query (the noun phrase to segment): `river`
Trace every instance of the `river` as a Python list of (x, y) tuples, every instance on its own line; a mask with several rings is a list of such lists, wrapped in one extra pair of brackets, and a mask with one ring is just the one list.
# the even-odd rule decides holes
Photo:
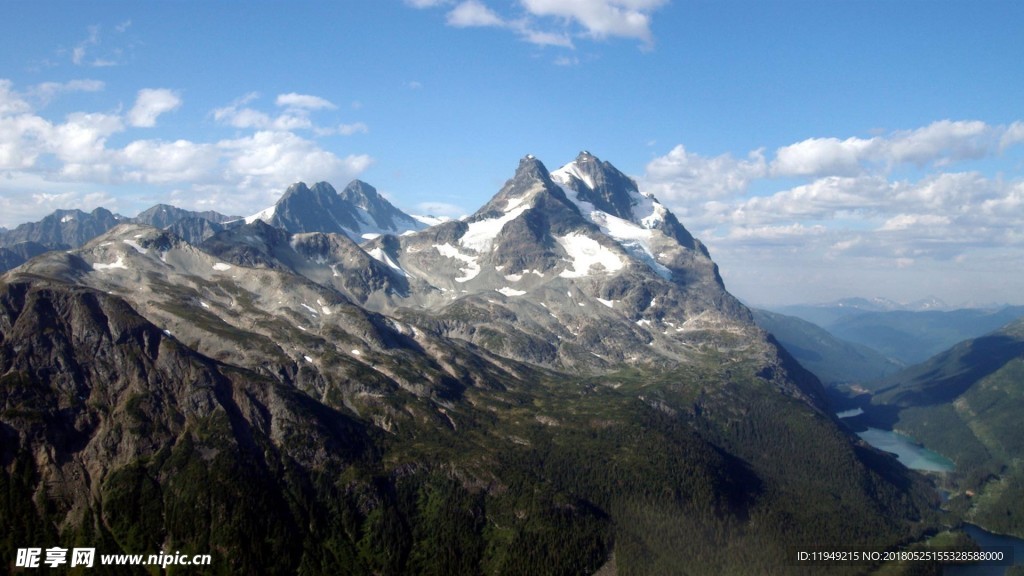
[[(982, 551), (993, 551), (993, 547), (1011, 547), (1013, 551), (1013, 565), (1024, 565), (1024, 540), (1009, 536), (994, 534), (972, 524), (966, 524), (965, 530), (980, 546)], [(944, 569), (943, 576), (1003, 576), (1008, 567), (1004, 566), (949, 566)]]

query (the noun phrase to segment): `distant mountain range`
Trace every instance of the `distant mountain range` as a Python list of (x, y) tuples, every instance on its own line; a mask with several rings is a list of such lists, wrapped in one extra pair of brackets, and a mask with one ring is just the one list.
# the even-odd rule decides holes
[(468, 218), (429, 225), (396, 210), (370, 186), (356, 181), (339, 192), (326, 183), (292, 185), (273, 207), (244, 219), (156, 206), (137, 222), (104, 212), (56, 214), (44, 225), (15, 229), (23, 240), (66, 247), (39, 254), (0, 277), (0, 515), (10, 527), (0, 554), (13, 559), (16, 546), (94, 543), (105, 551), (215, 553), (210, 573), (405, 574), (592, 574), (613, 558), (622, 574), (790, 573), (790, 549), (801, 544), (894, 547), (938, 526), (937, 501), (924, 479), (864, 444), (835, 420), (820, 382), (754, 322), (752, 312), (728, 292), (707, 249), (665, 206), (609, 163), (585, 152), (555, 171), (528, 155), (492, 199)]
[(229, 216), (213, 211), (191, 211), (164, 204), (158, 204), (129, 219), (100, 207), (88, 214), (79, 210), (58, 210), (38, 222), (22, 224), (13, 230), (0, 230), (0, 272), (13, 268), (45, 250), (60, 250), (80, 247), (91, 239), (122, 223), (139, 223), (172, 231), (190, 243), (197, 244), (226, 229), (260, 220), (293, 233), (310, 232), (341, 233), (360, 242), (384, 234), (395, 234), (422, 229), (437, 219), (417, 219), (399, 210), (378, 194), (375, 188), (358, 180), (349, 183), (339, 194), (329, 183), (321, 182), (308, 187), (302, 182), (289, 187), (275, 205), (249, 217)]
[(870, 348), (897, 363), (905, 366), (919, 363), (961, 341), (980, 336), (1024, 316), (1024, 306), (1003, 306), (998, 308), (941, 310), (926, 306), (912, 309), (902, 306), (893, 308), (884, 302), (852, 299), (826, 305), (806, 305), (775, 308), (776, 313), (798, 317), (818, 325), (837, 338)]

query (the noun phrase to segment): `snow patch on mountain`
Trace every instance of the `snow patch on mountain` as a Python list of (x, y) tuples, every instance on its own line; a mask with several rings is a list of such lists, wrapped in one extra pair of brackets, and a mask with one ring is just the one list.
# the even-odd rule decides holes
[(508, 287), (504, 287), (496, 290), (506, 296), (512, 297), (515, 296), (521, 296), (526, 294), (526, 291), (518, 290)]
[(384, 264), (404, 277), (409, 277), (408, 273), (399, 265), (393, 261), (391, 257), (380, 247), (377, 247), (367, 252), (369, 255), (378, 261)]
[(449, 244), (433, 245), (433, 248), (437, 250), (439, 254), (448, 258), (454, 258), (467, 264), (460, 269), (464, 276), (455, 279), (455, 281), (462, 283), (473, 279), (480, 273), (481, 268), (476, 257), (461, 253), (456, 247)]
[(136, 242), (128, 239), (124, 239), (123, 242), (130, 246), (134, 249), (139, 253), (144, 255), (148, 253), (148, 249), (144, 248)]
[(615, 272), (623, 268), (625, 264), (617, 254), (588, 236), (576, 232), (568, 235), (556, 237), (556, 241), (560, 244), (572, 261), (572, 268), (562, 271), (559, 275), (566, 278), (575, 278), (590, 276), (591, 267), (600, 266), (607, 273)]
[(509, 201), (509, 206), (516, 206), (500, 217), (481, 220), (469, 223), (467, 231), (459, 241), (462, 246), (469, 248), (479, 253), (490, 251), (494, 240), (506, 224), (518, 217), (531, 207), (527, 205), (522, 205), (522, 199), (518, 202)]
[(452, 220), (450, 217), (425, 215), (411, 215), (412, 218), (422, 224), (428, 227), (447, 222)]
[(99, 263), (95, 263), (92, 265), (95, 270), (122, 269), (126, 269), (128, 268), (124, 260), (124, 254), (118, 254), (117, 260), (114, 262), (109, 264)]
[(576, 162), (572, 162), (552, 173), (552, 179), (560, 186), (567, 197), (589, 221), (596, 225), (606, 234), (614, 239), (631, 254), (644, 262), (663, 278), (671, 279), (672, 273), (668, 268), (659, 262), (651, 247), (653, 234), (662, 234), (659, 228), (665, 219), (668, 210), (651, 195), (629, 191), (629, 195), (632, 208), (632, 219), (621, 218), (598, 209), (591, 203), (580, 199), (576, 191), (569, 187), (570, 177), (575, 177), (593, 188), (593, 183), (579, 168)]
[(254, 214), (244, 218), (245, 224), (251, 224), (258, 220), (260, 220), (269, 223), (275, 214), (277, 206), (274, 205)]

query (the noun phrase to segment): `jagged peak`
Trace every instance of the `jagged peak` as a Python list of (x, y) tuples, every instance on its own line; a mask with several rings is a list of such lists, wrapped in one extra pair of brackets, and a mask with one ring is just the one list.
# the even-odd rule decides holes
[(545, 165), (532, 154), (528, 154), (520, 160), (514, 176), (506, 182), (499, 192), (487, 203), (466, 220), (473, 221), (491, 217), (509, 212), (516, 209), (525, 209), (534, 203), (535, 197), (539, 194), (548, 194), (575, 211), (575, 207), (565, 195), (562, 189), (555, 183)]

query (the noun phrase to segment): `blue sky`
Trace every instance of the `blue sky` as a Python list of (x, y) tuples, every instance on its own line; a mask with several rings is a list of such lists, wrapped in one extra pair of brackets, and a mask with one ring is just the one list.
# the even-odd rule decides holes
[(688, 228), (708, 245), (731, 291), (753, 304), (823, 301), (857, 294), (909, 301), (934, 295), (953, 305), (1024, 301), (1024, 41), (1024, 4), (1008, 1), (942, 2), (907, 1), (455, 0), (354, 0), (339, 2), (14, 2), (0, 8), (0, 227), (38, 219), (57, 208), (104, 206), (130, 216), (158, 202), (246, 215), (272, 204), (290, 182), (327, 180), (340, 187), (356, 176), (375, 186), (406, 212), (457, 216), (472, 212), (498, 190), (524, 154), (534, 154), (554, 170), (585, 149), (614, 164), (673, 209)]

